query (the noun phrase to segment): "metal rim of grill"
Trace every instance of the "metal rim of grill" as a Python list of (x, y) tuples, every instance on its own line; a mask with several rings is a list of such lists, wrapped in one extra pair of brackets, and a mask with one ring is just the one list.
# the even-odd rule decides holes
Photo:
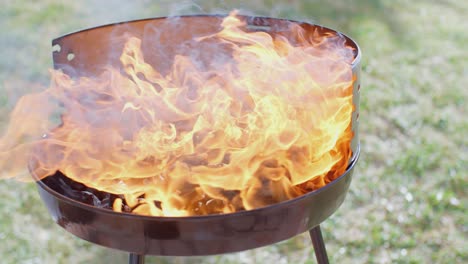
[[(358, 133), (361, 52), (358, 45), (351, 39), (343, 34), (349, 45), (353, 46), (356, 52), (352, 67), (353, 75), (355, 79), (353, 89), (353, 101), (355, 108), (352, 118), (352, 128), (355, 135), (350, 145), (353, 152), (347, 171), (338, 178), (320, 189), (290, 200), (257, 209), (219, 215), (179, 217), (156, 217), (114, 212), (78, 202), (58, 193), (42, 181), (37, 182), (39, 193), (55, 222), (71, 233), (90, 242), (112, 248), (140, 254), (180, 256), (208, 255), (234, 252), (272, 244), (292, 237), (316, 227), (335, 212), (345, 199), (360, 152)], [(73, 68), (86, 69), (99, 59), (99, 49), (105, 48), (106, 39), (117, 30), (126, 28), (143, 31), (145, 24), (160, 22), (167, 18), (163, 17), (105, 25), (68, 34), (53, 40), (52, 46), (60, 45), (60, 49), (53, 52), (54, 65), (56, 69), (68, 70)], [(317, 25), (277, 18), (240, 16), (252, 27), (257, 27), (261, 30), (285, 30), (287, 23), (296, 23), (307, 30), (316, 30), (341, 34), (334, 30)], [(208, 23), (221, 20), (224, 16), (211, 15), (179, 16), (181, 23), (189, 23), (190, 19), (204, 20)], [(81, 50), (95, 51), (85, 55)]]

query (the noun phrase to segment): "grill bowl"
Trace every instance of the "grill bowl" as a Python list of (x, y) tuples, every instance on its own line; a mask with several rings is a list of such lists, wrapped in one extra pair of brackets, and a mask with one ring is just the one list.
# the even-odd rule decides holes
[[(352, 119), (353, 139), (351, 143), (352, 155), (347, 170), (341, 176), (322, 188), (291, 200), (252, 210), (219, 215), (180, 217), (156, 217), (114, 212), (76, 201), (56, 191), (50, 180), (47, 185), (44, 180), (36, 181), (39, 193), (54, 221), (69, 232), (85, 240), (104, 246), (129, 252), (148, 255), (187, 256), (219, 254), (240, 251), (268, 245), (287, 239), (316, 227), (335, 212), (343, 202), (349, 188), (355, 165), (360, 153), (358, 131), (360, 72), (360, 49), (352, 39), (344, 36), (348, 45), (355, 49), (355, 58), (352, 64), (353, 75), (355, 79), (353, 90), (354, 109)], [(124, 31), (130, 31), (137, 36), (142, 36), (148, 27), (154, 28), (167, 26), (166, 18), (155, 18), (101, 26), (69, 34), (53, 40), (52, 45), (58, 46), (53, 53), (54, 67), (72, 76), (97, 74), (102, 65), (116, 59), (109, 56), (111, 50), (122, 50), (122, 44), (108, 41), (113, 37)], [(177, 24), (172, 25), (174, 33), (162, 38), (164, 44), (188, 38), (194, 30), (214, 30), (223, 17), (219, 16), (203, 15), (201, 16), (185, 16), (177, 18)], [(297, 23), (308, 32), (337, 33), (336, 31), (321, 26), (281, 19), (258, 17), (239, 16), (252, 28), (267, 31), (273, 34), (286, 34), (289, 23)]]

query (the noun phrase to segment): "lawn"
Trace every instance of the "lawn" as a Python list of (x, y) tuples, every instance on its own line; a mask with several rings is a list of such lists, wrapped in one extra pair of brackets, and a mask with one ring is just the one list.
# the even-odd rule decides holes
[[(438, 1), (370, 0), (313, 1), (309, 0), (193, 1), (138, 1), (54, 1), (1, 0), (0, 19), (0, 129), (4, 128), (14, 104), (21, 95), (47, 87), (49, 77), (47, 69), (51, 66), (51, 39), (71, 31), (108, 23), (163, 15), (223, 12), (239, 7), (246, 14), (256, 14), (310, 21), (342, 31), (356, 40), (363, 50), (360, 129), (362, 151), (350, 191), (343, 205), (322, 227), (331, 263), (468, 263), (468, 219), (467, 215), (468, 125), (466, 102), (468, 98), (468, 52), (465, 47), (468, 42), (468, 2), (451, 0)], [(39, 197), (33, 183), (21, 183), (10, 180), (0, 181), (0, 263), (126, 263), (126, 253), (97, 246), (76, 238), (53, 223)], [(313, 252), (307, 233), (283, 242), (254, 250), (217, 256), (184, 258), (148, 257), (147, 263), (314, 263)]]

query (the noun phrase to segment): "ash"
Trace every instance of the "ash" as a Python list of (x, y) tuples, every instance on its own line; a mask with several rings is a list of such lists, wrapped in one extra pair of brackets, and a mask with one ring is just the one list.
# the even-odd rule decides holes
[(119, 196), (105, 192), (100, 191), (96, 189), (87, 187), (86, 185), (76, 182), (67, 177), (58, 170), (54, 175), (47, 177), (42, 180), (46, 185), (58, 193), (67, 197), (75, 201), (101, 208), (112, 210), (112, 206), (115, 199), (119, 197)]

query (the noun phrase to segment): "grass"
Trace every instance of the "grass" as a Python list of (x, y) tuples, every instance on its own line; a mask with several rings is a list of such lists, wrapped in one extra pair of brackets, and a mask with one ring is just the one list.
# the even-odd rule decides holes
[[(119, 4), (112, 2), (112, 12), (108, 7), (109, 1), (68, 2), (48, 0), (34, 2), (3, 0), (0, 16), (0, 127), (8, 121), (8, 113), (21, 95), (47, 85), (48, 75), (45, 69), (51, 65), (50, 39), (67, 32), (106, 23), (178, 13), (192, 13), (209, 12), (240, 7), (252, 13), (313, 21), (342, 31), (357, 40), (363, 51), (360, 130), (362, 153), (348, 197), (338, 212), (322, 224), (331, 263), (468, 263), (467, 177), (468, 151), (466, 108), (468, 90), (464, 86), (468, 81), (468, 53), (464, 47), (468, 41), (466, 13), (468, 5), (465, 1), (402, 1), (367, 0), (347, 1), (305, 1), (292, 0), (279, 4), (272, 0), (230, 1), (185, 1), (181, 3), (142, 1), (137, 4), (123, 1)], [(124, 253), (100, 247), (73, 237), (52, 222), (40, 200), (33, 184), (25, 184), (12, 181), (0, 181), (0, 253), (3, 263), (126, 263), (126, 257)], [(258, 249), (218, 256), (181, 258), (148, 257), (150, 263), (313, 263), (313, 252), (308, 236), (304, 234), (283, 242)]]

